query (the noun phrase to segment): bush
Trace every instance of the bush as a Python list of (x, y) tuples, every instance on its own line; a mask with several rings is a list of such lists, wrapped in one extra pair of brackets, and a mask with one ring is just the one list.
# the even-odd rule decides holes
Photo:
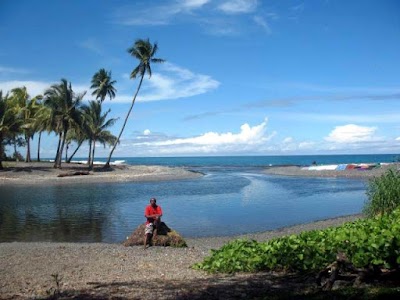
[(368, 199), (364, 207), (363, 211), (368, 217), (372, 217), (378, 215), (383, 215), (391, 212), (395, 209), (400, 206), (400, 172), (394, 169), (390, 169), (382, 175), (374, 178), (369, 181), (367, 189), (367, 193)]
[(238, 240), (229, 243), (217, 250), (212, 250), (211, 256), (205, 258), (204, 261), (193, 266), (194, 268), (212, 272), (222, 272), (226, 273), (241, 272), (250, 272), (276, 270), (307, 271), (316, 271), (335, 261), (337, 253), (343, 253), (354, 266), (364, 268), (376, 266), (383, 266), (387, 268), (397, 268), (400, 263), (400, 208), (391, 213), (377, 217), (350, 222), (338, 227), (329, 228), (324, 230), (315, 230), (275, 239), (262, 243), (254, 241)]

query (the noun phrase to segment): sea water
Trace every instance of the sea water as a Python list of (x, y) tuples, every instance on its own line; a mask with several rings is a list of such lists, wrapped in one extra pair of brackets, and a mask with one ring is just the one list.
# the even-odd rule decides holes
[(366, 181), (359, 179), (293, 177), (269, 175), (262, 173), (263, 168), (273, 165), (308, 165), (314, 162), (327, 164), (336, 163), (391, 162), (397, 159), (395, 155), (379, 155), (357, 156), (340, 156), (228, 157), (132, 158), (114, 158), (129, 164), (139, 164), (177, 166), (204, 173), (204, 176), (194, 179), (154, 182), (102, 183), (91, 184), (39, 186), (35, 185), (15, 186), (0, 186), (0, 242), (13, 241), (58, 241), (81, 242), (104, 242), (115, 243), (123, 241), (137, 226), (144, 222), (144, 209), (151, 197), (156, 197), (163, 210), (163, 219), (167, 224), (185, 237), (225, 236), (257, 232), (334, 217), (360, 213), (366, 199)]

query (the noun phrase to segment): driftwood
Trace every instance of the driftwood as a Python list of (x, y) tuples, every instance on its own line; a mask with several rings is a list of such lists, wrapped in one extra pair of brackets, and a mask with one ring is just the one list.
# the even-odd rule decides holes
[(90, 172), (88, 171), (75, 171), (77, 172), (62, 173), (56, 176), (58, 177), (62, 177), (75, 176), (86, 175), (90, 175)]
[[(155, 246), (162, 246), (183, 247), (187, 247), (186, 241), (175, 231), (170, 228), (162, 221), (157, 231), (157, 237), (152, 237), (150, 243)], [(145, 224), (138, 225), (138, 227), (123, 243), (124, 246), (143, 246), (144, 240)]]
[(322, 287), (325, 290), (330, 290), (334, 288), (335, 284), (341, 282), (341, 283), (346, 282), (355, 286), (359, 286), (363, 283), (370, 282), (374, 280), (399, 281), (400, 277), (400, 270), (396, 269), (392, 270), (381, 268), (377, 266), (371, 266), (364, 268), (357, 268), (351, 263), (349, 261), (344, 253), (338, 253), (335, 261), (317, 274), (316, 281), (317, 285)]

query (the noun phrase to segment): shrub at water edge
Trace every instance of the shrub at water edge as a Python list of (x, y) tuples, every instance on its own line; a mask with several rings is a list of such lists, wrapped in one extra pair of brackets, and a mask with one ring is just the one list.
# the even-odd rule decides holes
[(376, 215), (382, 215), (388, 213), (392, 211), (400, 205), (400, 173), (398, 170), (390, 169), (382, 175), (374, 178), (369, 181), (367, 188), (367, 193), (368, 199), (364, 207), (363, 211), (368, 217), (372, 217)]
[(237, 240), (229, 243), (217, 250), (212, 250), (211, 256), (207, 257), (204, 261), (193, 266), (194, 268), (212, 272), (223, 272), (227, 273), (240, 272), (249, 272), (275, 270), (308, 271), (317, 271), (334, 261), (338, 253), (344, 253), (350, 262), (356, 267), (365, 268), (372, 266), (379, 266), (389, 268), (397, 268), (400, 263), (400, 208), (394, 212), (370, 219), (363, 219), (347, 223), (339, 227), (304, 232), (298, 235), (293, 235), (274, 239), (267, 242), (260, 243), (253, 240)]

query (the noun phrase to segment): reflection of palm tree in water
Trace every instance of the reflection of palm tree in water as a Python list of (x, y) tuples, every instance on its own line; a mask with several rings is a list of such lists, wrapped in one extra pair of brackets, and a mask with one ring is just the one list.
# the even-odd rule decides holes
[[(51, 186), (46, 188), (45, 194), (42, 189), (37, 189), (36, 191), (42, 194), (42, 198), (33, 194), (31, 199), (37, 199), (40, 203), (25, 202), (15, 199), (21, 195), (5, 197), (5, 201), (12, 203), (14, 205), (9, 205), (4, 201), (0, 207), (0, 242), (13, 241), (42, 241), (73, 242), (104, 242), (104, 231), (110, 228), (111, 218), (115, 213), (115, 207), (113, 199), (117, 197), (113, 192), (114, 189), (107, 187), (107, 193), (103, 193), (97, 188), (95, 193), (93, 188), (86, 186), (82, 189), (78, 186)], [(28, 187), (20, 187), (23, 189)], [(35, 189), (31, 193), (35, 193)]]

